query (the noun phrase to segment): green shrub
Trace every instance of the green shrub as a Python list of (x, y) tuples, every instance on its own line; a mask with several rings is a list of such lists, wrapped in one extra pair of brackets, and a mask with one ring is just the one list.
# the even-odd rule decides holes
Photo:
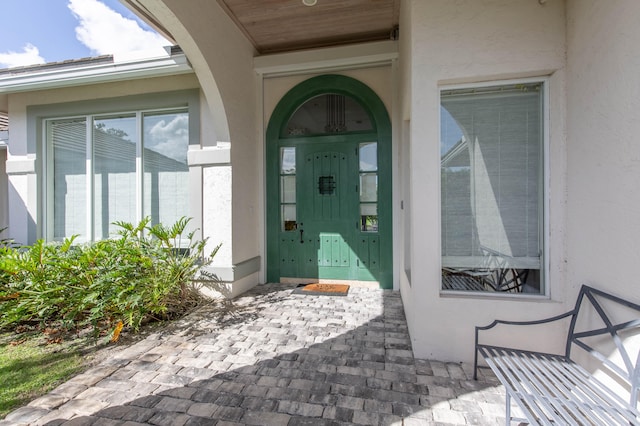
[(116, 223), (120, 228), (119, 237), (88, 244), (74, 245), (74, 237), (59, 243), (46, 243), (40, 240), (28, 248), (0, 247), (0, 328), (35, 322), (47, 324), (55, 322), (68, 329), (92, 326), (96, 334), (111, 329), (120, 322), (137, 330), (143, 321), (153, 318), (163, 318), (184, 311), (191, 300), (188, 296), (191, 290), (190, 281), (198, 268), (211, 261), (219, 246), (206, 259), (204, 255), (206, 240), (195, 241), (193, 231), (185, 234), (189, 219), (183, 218), (171, 226), (149, 225), (150, 219), (146, 218), (137, 225), (123, 222)]

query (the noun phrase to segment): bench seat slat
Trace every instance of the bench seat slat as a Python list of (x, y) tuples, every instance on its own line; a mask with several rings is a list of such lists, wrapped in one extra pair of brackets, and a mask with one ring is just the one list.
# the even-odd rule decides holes
[(505, 386), (508, 392), (516, 401), (524, 413), (534, 417), (527, 419), (533, 424), (551, 425), (556, 424), (579, 425), (640, 424), (640, 412), (632, 409), (621, 399), (606, 388), (603, 384), (592, 377), (580, 366), (559, 356), (553, 355), (518, 351), (510, 349), (479, 345), (478, 349), (494, 372)]
[(500, 356), (495, 352), (495, 348), (484, 347), (480, 347), (480, 350), (488, 364), (492, 369), (500, 381), (507, 387), (507, 391), (515, 397), (516, 402), (525, 414), (531, 410), (538, 418), (542, 420), (544, 425), (552, 425), (546, 419), (546, 415), (542, 408), (537, 404), (534, 398), (527, 389), (525, 389), (521, 381), (517, 377), (512, 370), (504, 366)]
[[(492, 348), (487, 348), (487, 353), (483, 354), (488, 363), (495, 365), (494, 373), (497, 369), (506, 380), (501, 380), (509, 392), (515, 397), (516, 401), (522, 410), (526, 413), (532, 411), (537, 417), (536, 423), (552, 426), (553, 422), (549, 420), (560, 421), (564, 424), (578, 424), (572, 417), (567, 414), (562, 404), (558, 402), (557, 398), (545, 398), (540, 395), (545, 395), (548, 389), (543, 386), (536, 380), (531, 380), (531, 375), (528, 368), (521, 362), (525, 357), (511, 356), (502, 349)], [(560, 413), (556, 412), (560, 408)]]
[[(622, 419), (626, 411), (626, 404), (621, 400), (616, 402), (606, 394), (599, 391), (597, 387), (594, 388), (595, 381), (589, 381), (587, 372), (575, 363), (544, 355), (535, 356), (539, 362), (531, 366), (537, 371), (552, 376), (547, 376), (562, 393), (567, 405), (576, 409), (581, 414), (576, 414), (575, 410), (571, 410), (577, 417), (591, 419), (594, 424), (610, 424), (612, 419)], [(630, 416), (625, 420), (630, 421), (634, 417)]]
[(574, 384), (574, 388), (567, 388), (571, 396), (580, 397), (581, 405), (586, 411), (585, 416), (592, 416), (596, 414), (603, 417), (606, 423), (611, 418), (619, 418), (621, 415), (626, 421), (637, 420), (637, 416), (633, 416), (632, 412), (628, 411), (628, 404), (608, 388), (601, 382), (593, 377), (581, 366), (573, 362), (560, 361), (557, 359), (547, 359), (541, 364), (555, 369), (560, 374), (565, 376), (568, 384)]
[[(530, 357), (522, 357), (523, 362), (533, 378), (536, 382), (541, 381), (549, 382), (546, 384), (539, 383), (539, 389), (543, 388), (548, 392), (552, 398), (559, 399), (568, 399), (570, 392), (568, 388), (568, 384), (563, 379), (562, 375), (552, 369), (543, 368), (545, 356), (539, 356), (533, 355)], [(570, 424), (578, 424), (574, 419), (583, 417), (583, 413), (576, 407), (572, 404), (567, 404), (556, 402), (555, 407), (560, 406), (559, 413), (563, 413), (563, 418)], [(516, 352), (510, 351), (509, 356), (517, 356)], [(543, 391), (541, 395), (546, 395)], [(541, 375), (535, 373), (540, 373)]]

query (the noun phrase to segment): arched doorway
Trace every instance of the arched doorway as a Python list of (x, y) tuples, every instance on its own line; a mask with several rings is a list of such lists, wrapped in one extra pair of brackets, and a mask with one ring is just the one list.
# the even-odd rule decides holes
[(377, 281), (382, 288), (392, 288), (392, 217), (391, 124), (384, 104), (368, 86), (350, 77), (335, 75), (323, 75), (304, 81), (288, 92), (277, 105), (268, 126), (266, 135), (267, 211), (267, 278), (269, 282), (278, 282), (284, 278)]

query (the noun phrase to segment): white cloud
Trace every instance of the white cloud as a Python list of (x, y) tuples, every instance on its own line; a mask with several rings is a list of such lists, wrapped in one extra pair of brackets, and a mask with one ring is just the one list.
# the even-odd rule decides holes
[(22, 52), (16, 52), (10, 51), (6, 53), (0, 53), (0, 68), (10, 68), (45, 63), (45, 59), (39, 54), (39, 49), (35, 46), (29, 43), (27, 43), (24, 47)]
[(76, 28), (76, 38), (91, 50), (94, 55), (114, 54), (145, 50), (170, 45), (171, 43), (155, 32), (143, 29), (136, 21), (124, 17), (97, 0), (69, 0), (68, 7), (80, 23)]

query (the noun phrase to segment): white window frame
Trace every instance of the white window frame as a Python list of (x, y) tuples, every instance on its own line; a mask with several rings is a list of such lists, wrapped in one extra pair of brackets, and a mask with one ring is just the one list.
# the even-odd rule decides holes
[[(438, 159), (441, 146), (441, 115), (442, 91), (464, 89), (483, 88), (495, 86), (538, 83), (542, 84), (542, 135), (543, 139), (542, 144), (542, 168), (542, 198), (540, 207), (542, 218), (542, 235), (541, 266), (540, 264), (542, 292), (538, 294), (532, 293), (509, 293), (448, 290), (442, 288), (442, 281), (438, 280), (439, 291), (441, 295), (447, 296), (514, 299), (520, 300), (525, 299), (549, 299), (551, 295), (549, 273), (549, 253), (550, 231), (549, 216), (550, 160), (550, 133), (549, 76), (527, 78), (494, 80), (471, 83), (439, 85), (438, 90), (438, 142), (437, 147)], [(442, 249), (441, 242), (442, 218), (439, 211), (439, 234), (438, 243), (440, 247), (440, 270), (442, 270)], [(438, 194), (439, 206), (442, 205), (441, 193), (442, 189), (441, 174), (438, 172), (438, 179), (439, 189)]]
[[(192, 116), (191, 107), (187, 106), (142, 109), (134, 110), (120, 110), (79, 115), (65, 115), (49, 117), (42, 120), (43, 156), (44, 169), (43, 174), (45, 183), (43, 193), (45, 209), (42, 215), (43, 223), (43, 234), (47, 241), (52, 241), (54, 237), (54, 210), (53, 145), (50, 140), (47, 129), (50, 122), (58, 120), (70, 120), (76, 118), (84, 118), (86, 127), (86, 152), (88, 153), (85, 166), (86, 175), (86, 229), (87, 241), (95, 241), (94, 159), (93, 124), (96, 119), (106, 119), (118, 116), (134, 116), (136, 120), (136, 156), (135, 160), (136, 168), (136, 207), (135, 220), (139, 223), (143, 218), (144, 183), (143, 162), (143, 119), (145, 115), (161, 113), (187, 113), (191, 122)], [(191, 145), (193, 139), (190, 130), (189, 145)]]

